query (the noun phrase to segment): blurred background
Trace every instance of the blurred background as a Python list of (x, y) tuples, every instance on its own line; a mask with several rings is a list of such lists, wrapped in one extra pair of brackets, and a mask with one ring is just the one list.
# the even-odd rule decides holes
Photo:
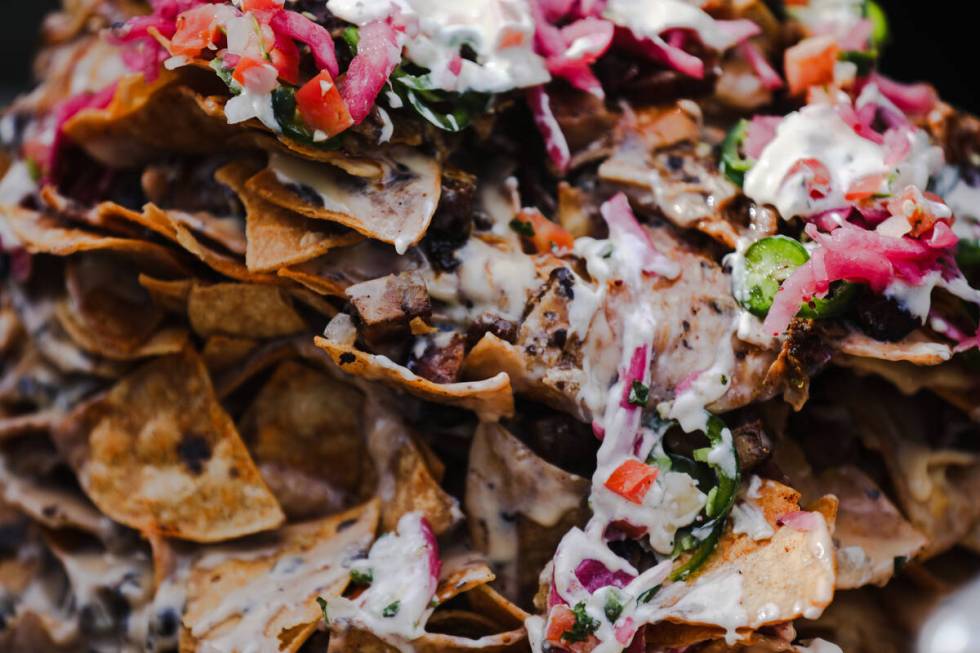
[[(968, 12), (961, 11), (972, 4), (947, 0), (934, 0), (930, 3), (910, 2), (906, 0), (881, 0), (892, 22), (893, 43), (886, 51), (883, 68), (887, 74), (904, 81), (929, 80), (937, 85), (943, 98), (963, 108), (980, 113), (980, 73), (975, 66), (976, 56), (976, 30)], [(45, 12), (58, 5), (58, 0), (0, 0), (4, 15), (0, 25), (0, 104), (5, 103), (16, 93), (30, 84), (31, 74), (30, 63), (39, 24)]]

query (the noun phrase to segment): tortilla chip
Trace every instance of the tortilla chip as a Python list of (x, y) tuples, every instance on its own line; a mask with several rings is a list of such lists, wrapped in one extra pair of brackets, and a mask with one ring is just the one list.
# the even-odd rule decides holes
[(279, 270), (279, 275), (293, 280), (318, 294), (345, 298), (345, 290), (352, 285), (390, 275), (421, 269), (429, 264), (414, 250), (403, 256), (399, 256), (389, 247), (373, 240), (366, 240), (353, 246), (335, 249), (325, 255), (298, 265)]
[(849, 466), (825, 471), (817, 480), (821, 492), (835, 494), (840, 500), (834, 539), (840, 543), (837, 555), (838, 565), (838, 589), (856, 588), (869, 583), (884, 586), (896, 572), (900, 560), (913, 560), (927, 543), (926, 538), (905, 519), (872, 480), (856, 468)]
[(966, 535), (980, 515), (980, 503), (975, 499), (980, 488), (980, 456), (973, 452), (936, 448), (929, 442), (937, 427), (934, 416), (916, 401), (900, 395), (884, 383), (850, 378), (840, 380), (840, 394), (864, 446), (882, 456), (899, 505), (913, 526), (929, 540), (921, 555), (925, 559), (952, 547)]
[(239, 283), (222, 283), (211, 285), (194, 285), (189, 293), (187, 310), (190, 323), (194, 331), (202, 337), (218, 335), (264, 339), (285, 336), (305, 331), (308, 325), (293, 307), (290, 296), (282, 289), (273, 286)]
[(907, 362), (922, 366), (937, 365), (949, 360), (953, 353), (952, 349), (946, 344), (933, 340), (920, 330), (913, 333), (898, 342), (881, 342), (857, 331), (851, 331), (836, 343), (838, 350), (844, 355), (895, 362)]
[(38, 470), (38, 458), (54, 458), (55, 454), (49, 451), (46, 438), (32, 438), (20, 441), (0, 450), (0, 500), (18, 509), (38, 523), (52, 529), (71, 527), (90, 534), (104, 540), (112, 534), (113, 526), (79, 490), (66, 485), (57, 478), (58, 469)]
[[(270, 155), (270, 167), (249, 180), (246, 187), (271, 203), (308, 217), (336, 222), (371, 238), (394, 245), (399, 254), (418, 243), (425, 234), (439, 201), (441, 190), (441, 168), (436, 160), (416, 150), (400, 147), (391, 147), (379, 158), (385, 168), (384, 177), (375, 182), (351, 176), (334, 168), (274, 153)], [(294, 190), (297, 186), (312, 189), (313, 193), (300, 194)]]
[(731, 600), (730, 592), (737, 592), (738, 607), (744, 611), (744, 618), (737, 624), (738, 632), (744, 634), (765, 626), (789, 622), (800, 617), (816, 618), (831, 601), (834, 593), (835, 569), (830, 528), (820, 513), (805, 513), (808, 530), (779, 522), (787, 515), (799, 511), (797, 491), (773, 481), (766, 481), (761, 485), (756, 502), (775, 533), (768, 540), (756, 541), (745, 534), (725, 533), (712, 556), (696, 576), (687, 581), (667, 584), (650, 601), (660, 610), (664, 621), (694, 627), (694, 631), (657, 624), (647, 627), (647, 642), (667, 647), (682, 646), (707, 639), (716, 639), (721, 633), (716, 627), (725, 625), (712, 623), (712, 610), (698, 598), (708, 592), (719, 600)]
[(62, 410), (51, 409), (20, 415), (5, 415), (0, 418), (0, 442), (20, 436), (47, 432), (56, 425), (63, 415)]
[(170, 211), (164, 211), (151, 204), (146, 207), (144, 213), (153, 216), (155, 220), (166, 219), (173, 231), (173, 240), (212, 269), (229, 278), (242, 282), (261, 283), (276, 285), (282, 283), (280, 279), (273, 275), (262, 274), (250, 272), (238, 258), (221, 252), (203, 243)]
[(553, 557), (559, 541), (571, 527), (584, 525), (589, 517), (585, 503), (591, 485), (590, 480), (567, 472), (548, 463), (499, 424), (482, 422), (476, 430), (470, 450), (465, 502), (470, 534), (474, 547), (487, 555), (498, 574), (498, 586), (504, 594), (522, 605), (529, 605), (538, 587), (540, 572)]
[(194, 284), (193, 280), (187, 279), (170, 281), (155, 278), (141, 273), (138, 278), (139, 283), (147, 290), (155, 303), (166, 310), (183, 315), (187, 310), (187, 304), (191, 290)]
[(258, 345), (258, 341), (248, 338), (231, 337), (222, 335), (215, 335), (207, 338), (201, 355), (209, 371), (213, 374), (224, 370), (247, 357)]
[(187, 588), (187, 603), (181, 635), (180, 651), (218, 650), (234, 653), (250, 650), (295, 652), (310, 635), (323, 616), (315, 598), (341, 594), (349, 581), (349, 570), (340, 563), (348, 557), (367, 550), (373, 539), (378, 517), (378, 502), (371, 502), (329, 518), (289, 526), (276, 533), (271, 542), (265, 537), (252, 545), (244, 544), (204, 555), (192, 568)]
[(309, 219), (267, 201), (245, 188), (245, 182), (254, 172), (247, 163), (234, 162), (218, 170), (215, 175), (216, 179), (236, 192), (244, 205), (246, 213), (246, 267), (252, 272), (272, 272), (281, 268), (302, 263), (322, 255), (335, 248), (349, 246), (363, 239), (359, 234)]
[(886, 380), (897, 388), (903, 395), (913, 395), (922, 390), (929, 390), (966, 413), (973, 421), (980, 421), (980, 384), (976, 374), (955, 360), (927, 367), (923, 367), (909, 362), (896, 362), (850, 356), (840, 356), (834, 359), (837, 364), (851, 369), (860, 375), (874, 374)]
[[(314, 339), (314, 344), (327, 352), (340, 369), (356, 377), (372, 381), (377, 381), (425, 400), (471, 410), (490, 420), (514, 415), (514, 402), (509, 378), (506, 373), (500, 373), (489, 379), (448, 384), (437, 384), (418, 376), (384, 356), (370, 354), (357, 350), (352, 343), (343, 343), (319, 336)], [(331, 326), (343, 316), (348, 322), (350, 317), (342, 314), (332, 320)]]
[(443, 534), (463, 518), (456, 500), (442, 489), (429, 468), (419, 445), (399, 414), (375, 396), (369, 395), (364, 405), (362, 422), (366, 430), (365, 437), (369, 454), (374, 461), (378, 478), (378, 493), (382, 500), (382, 525), (385, 530), (394, 530), (400, 518), (406, 513), (418, 511), (424, 514), (436, 534)]
[(187, 154), (204, 154), (225, 148), (242, 132), (242, 128), (227, 124), (222, 116), (215, 115), (206, 98), (180, 82), (203, 73), (191, 70), (176, 72), (162, 71), (154, 82), (146, 82), (140, 74), (125, 76), (120, 80), (112, 102), (104, 109), (87, 109), (80, 112), (65, 123), (63, 128), (66, 135), (95, 159), (110, 167), (133, 167), (177, 152)]
[(282, 512), (255, 467), (230, 418), (218, 404), (203, 362), (189, 349), (177, 355), (160, 358), (141, 367), (105, 394), (81, 406), (64, 421), (55, 438), (77, 473), (82, 487), (100, 510), (117, 521), (147, 533), (157, 533), (200, 542), (219, 541), (277, 527), (283, 520)]
[(67, 256), (81, 252), (109, 251), (129, 257), (139, 269), (169, 275), (179, 274), (186, 271), (186, 267), (169, 249), (147, 241), (99, 235), (79, 229), (63, 227), (52, 217), (17, 207), (1, 207), (0, 218), (6, 221), (28, 252), (35, 254), (49, 254), (57, 256)]
[(66, 263), (65, 282), (68, 292), (68, 299), (58, 302), (55, 312), (63, 328), (82, 349), (115, 360), (129, 360), (179, 352), (187, 341), (187, 331), (179, 327), (158, 329), (163, 317), (162, 310), (153, 304), (151, 296), (139, 283), (134, 273), (120, 264), (118, 258), (103, 254), (93, 253), (73, 257)]
[(362, 414), (364, 399), (362, 392), (333, 378), (326, 373), (291, 360), (281, 363), (256, 396), (241, 421), (241, 433), (261, 471), (290, 518), (305, 518), (335, 511), (351, 504), (365, 486), (365, 467), (371, 465), (365, 451)]
[(178, 210), (165, 210), (152, 203), (147, 204), (140, 213), (111, 202), (105, 202), (96, 207), (95, 211), (101, 222), (110, 224), (129, 223), (142, 227), (173, 242), (177, 242), (173, 223), (180, 225), (213, 243), (219, 244), (229, 253), (241, 256), (245, 255), (247, 246), (244, 225), (241, 218), (216, 216), (204, 211), (192, 213)]

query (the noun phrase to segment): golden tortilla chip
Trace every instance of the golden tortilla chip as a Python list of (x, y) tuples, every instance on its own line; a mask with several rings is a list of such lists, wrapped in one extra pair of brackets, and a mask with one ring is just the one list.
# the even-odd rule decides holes
[(216, 171), (215, 178), (235, 191), (241, 199), (246, 211), (246, 267), (252, 272), (272, 272), (281, 268), (302, 263), (322, 255), (335, 248), (349, 246), (363, 239), (359, 234), (309, 219), (267, 201), (245, 188), (245, 182), (254, 172), (247, 163), (234, 162)]
[(895, 362), (907, 362), (922, 366), (938, 365), (951, 359), (953, 352), (949, 346), (928, 337), (923, 330), (919, 330), (896, 342), (882, 342), (857, 331), (851, 331), (836, 343), (837, 349), (844, 355)]
[(354, 387), (340, 382), (324, 372), (291, 360), (280, 364), (255, 398), (241, 421), (240, 430), (256, 463), (287, 513), (293, 518), (303, 518), (335, 511), (351, 504), (365, 486), (365, 472), (370, 465), (363, 438), (363, 393)]
[(584, 525), (588, 518), (586, 501), (591, 481), (549, 464), (498, 423), (481, 423), (477, 429), (470, 449), (465, 501), (470, 536), (476, 549), (485, 553), (497, 571), (499, 588), (508, 596), (527, 606), (538, 588), (540, 572), (553, 557), (559, 541), (570, 528)]
[(955, 360), (926, 367), (909, 362), (897, 362), (843, 355), (834, 359), (837, 364), (851, 369), (861, 376), (871, 374), (884, 378), (905, 395), (913, 395), (922, 390), (929, 390), (964, 412), (974, 421), (980, 421), (980, 384), (976, 374)]
[(320, 520), (288, 526), (271, 537), (205, 554), (193, 565), (187, 587), (187, 605), (182, 624), (180, 651), (220, 650), (229, 653), (240, 653), (253, 650), (295, 652), (316, 628), (323, 616), (315, 598), (341, 594), (349, 580), (349, 570), (341, 564), (348, 557), (367, 550), (373, 540), (378, 518), (378, 502), (370, 502), (346, 512)]
[(186, 313), (189, 296), (194, 284), (193, 280), (187, 279), (170, 281), (155, 278), (141, 273), (138, 278), (139, 282), (150, 294), (155, 303), (165, 309), (182, 315)]
[(187, 310), (190, 323), (194, 331), (202, 337), (217, 335), (265, 339), (286, 336), (305, 331), (308, 325), (293, 307), (290, 296), (282, 289), (274, 286), (239, 283), (222, 283), (211, 285), (194, 285), (189, 293)]
[(415, 250), (404, 256), (399, 256), (389, 247), (373, 240), (366, 240), (353, 246), (335, 249), (325, 255), (295, 266), (279, 270), (279, 275), (298, 282), (317, 294), (345, 298), (345, 290), (352, 285), (394, 274), (416, 270), (428, 265), (421, 256), (415, 255)]
[(129, 360), (179, 352), (188, 339), (186, 330), (179, 327), (158, 329), (163, 317), (162, 310), (153, 304), (151, 296), (139, 283), (134, 273), (120, 263), (119, 258), (103, 254), (94, 253), (72, 257), (66, 264), (65, 279), (68, 296), (66, 300), (58, 302), (55, 311), (61, 325), (73, 340), (85, 350), (113, 360)]
[(403, 421), (400, 415), (372, 394), (364, 404), (364, 416), (362, 420), (366, 431), (365, 435), (368, 451), (376, 467), (378, 479), (378, 494), (382, 500), (382, 525), (385, 530), (394, 530), (399, 520), (404, 514), (417, 511), (423, 513), (436, 534), (443, 534), (461, 520), (462, 515), (455, 499), (441, 488), (427, 463), (421, 447)]
[[(514, 401), (509, 378), (506, 373), (500, 373), (489, 379), (448, 384), (437, 384), (416, 375), (406, 368), (383, 356), (365, 353), (356, 349), (351, 342), (317, 336), (313, 344), (327, 352), (340, 369), (356, 377), (372, 381), (377, 381), (425, 400), (467, 409), (491, 420), (514, 415)], [(349, 316), (342, 314), (337, 316), (328, 328), (339, 324), (339, 319), (353, 329)]]
[(336, 222), (374, 239), (394, 245), (399, 254), (418, 243), (425, 234), (439, 201), (441, 190), (441, 168), (436, 160), (416, 150), (400, 147), (392, 147), (387, 149), (379, 159), (385, 167), (385, 174), (378, 182), (351, 176), (332, 167), (274, 153), (270, 155), (269, 168), (250, 179), (246, 187), (272, 203), (308, 217)]
[(206, 369), (197, 355), (189, 350), (148, 363), (121, 381), (105, 395), (88, 402), (66, 418), (55, 438), (77, 473), (82, 487), (100, 510), (117, 521), (147, 533), (159, 533), (193, 541), (208, 542), (224, 540), (277, 527), (283, 520), (281, 509), (262, 480), (232, 422), (216, 400)]
[(899, 395), (890, 387), (880, 382), (850, 379), (840, 380), (840, 394), (864, 446), (882, 456), (899, 506), (912, 525), (929, 540), (920, 557), (929, 558), (952, 547), (966, 535), (980, 516), (980, 503), (975, 499), (980, 488), (980, 456), (971, 451), (935, 448), (929, 441), (936, 428), (935, 416), (914, 399)]
[(231, 337), (222, 335), (215, 335), (207, 338), (201, 354), (206, 365), (212, 374), (225, 370), (246, 357), (258, 346), (258, 341), (248, 338)]
[(79, 229), (62, 227), (55, 218), (17, 207), (1, 207), (0, 219), (4, 219), (27, 250), (33, 254), (49, 254), (57, 256), (67, 256), (81, 252), (106, 251), (115, 252), (130, 258), (139, 269), (169, 275), (179, 274), (186, 271), (184, 264), (167, 248), (147, 241), (99, 235)]
[(19, 441), (13, 446), (0, 449), (0, 501), (17, 508), (36, 522), (52, 529), (71, 527), (103, 539), (111, 534), (113, 526), (82, 493), (57, 481), (52, 472), (42, 476), (36, 461), (31, 459), (55, 457), (47, 449), (50, 445), (45, 438), (38, 437)]
[(204, 154), (225, 148), (242, 132), (242, 128), (227, 124), (222, 115), (218, 116), (208, 104), (208, 100), (180, 82), (211, 73), (187, 69), (176, 72), (163, 71), (154, 82), (146, 82), (141, 74), (131, 74), (120, 79), (113, 101), (104, 109), (87, 109), (80, 112), (65, 123), (63, 128), (66, 135), (95, 159), (111, 167), (132, 167), (177, 152), (187, 154)]
[(280, 279), (274, 275), (261, 274), (250, 272), (238, 258), (218, 251), (202, 242), (170, 211), (164, 211), (151, 204), (146, 206), (143, 214), (151, 216), (153, 220), (167, 220), (173, 232), (173, 240), (212, 269), (227, 277), (238, 281), (254, 283), (262, 283), (275, 285), (283, 283)]
[[(694, 631), (656, 624), (647, 628), (648, 642), (667, 647), (680, 646), (707, 639), (715, 639), (722, 634), (717, 627), (734, 629), (744, 634), (765, 626), (789, 622), (800, 617), (817, 618), (833, 598), (836, 572), (830, 528), (822, 514), (799, 512), (798, 492), (773, 481), (764, 481), (755, 500), (774, 533), (769, 539), (755, 541), (748, 535), (728, 532), (722, 537), (714, 554), (697, 574), (686, 582), (676, 582), (665, 585), (651, 600), (664, 622), (694, 626)], [(732, 611), (742, 613), (736, 623), (726, 624), (713, 623), (715, 609), (701, 598), (707, 593), (731, 606)]]

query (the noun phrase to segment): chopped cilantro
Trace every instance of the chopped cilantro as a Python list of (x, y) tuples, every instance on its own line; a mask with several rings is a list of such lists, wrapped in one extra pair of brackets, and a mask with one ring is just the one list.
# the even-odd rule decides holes
[(351, 570), (350, 575), (350, 579), (353, 584), (363, 586), (369, 586), (373, 581), (373, 571), (370, 569), (355, 569), (357, 568)]
[(649, 387), (638, 381), (633, 381), (628, 397), (628, 402), (633, 405), (642, 407), (645, 406), (648, 400), (649, 392)]
[(624, 607), (619, 595), (616, 591), (609, 591), (604, 608), (604, 612), (610, 623), (615, 623), (621, 615)]
[(649, 603), (661, 588), (661, 585), (656, 586), (643, 592), (637, 598), (637, 603), (642, 604)]
[(322, 612), (324, 622), (329, 624), (328, 612), (328, 608), (326, 600), (321, 597), (316, 597), (316, 601), (320, 608)]
[(596, 631), (601, 625), (599, 621), (591, 617), (586, 611), (584, 602), (578, 602), (572, 609), (576, 620), (574, 626), (562, 634), (561, 639), (571, 643), (586, 641), (590, 635)]
[(522, 221), (518, 219), (514, 219), (508, 224), (514, 231), (523, 236), (529, 238), (533, 238), (535, 234), (533, 226), (530, 222)]
[(725, 374), (721, 375), (721, 384), (723, 385), (727, 385), (728, 383), (728, 378)]
[(400, 601), (396, 600), (385, 607), (382, 612), (382, 616), (386, 618), (391, 618), (395, 617), (398, 613), (400, 608)]

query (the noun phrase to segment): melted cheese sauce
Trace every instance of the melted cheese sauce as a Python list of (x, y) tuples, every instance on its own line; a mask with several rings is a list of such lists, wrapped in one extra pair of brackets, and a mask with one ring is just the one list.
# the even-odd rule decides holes
[(709, 47), (720, 51), (732, 47), (735, 43), (731, 35), (719, 27), (712, 17), (697, 7), (681, 0), (609, 0), (604, 13), (605, 17), (617, 24), (630, 29), (638, 37), (659, 40), (662, 32), (673, 29), (687, 29), (697, 32), (703, 43)]
[(402, 651), (412, 650), (408, 642), (424, 634), (424, 624), (434, 608), (432, 601), (437, 584), (430, 570), (430, 544), (423, 532), (421, 513), (408, 513), (399, 520), (397, 532), (384, 534), (372, 546), (367, 559), (355, 561), (350, 567), (363, 572), (370, 572), (373, 578), (372, 584), (354, 600), (336, 596), (328, 600), (328, 614), (332, 623), (360, 626)]

